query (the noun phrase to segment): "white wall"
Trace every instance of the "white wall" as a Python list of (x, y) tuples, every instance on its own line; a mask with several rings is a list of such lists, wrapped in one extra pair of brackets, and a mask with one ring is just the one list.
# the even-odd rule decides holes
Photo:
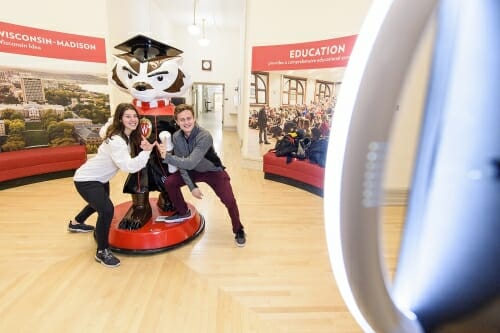
[[(187, 31), (186, 27), (175, 27), (174, 32), (175, 39), (172, 42), (174, 46), (179, 48), (184, 51), (183, 58), (183, 67), (184, 71), (191, 75), (192, 81), (200, 83), (217, 83), (224, 84), (225, 89), (224, 94), (224, 127), (236, 128), (237, 120), (240, 107), (234, 103), (235, 88), (238, 87), (238, 81), (242, 79), (242, 69), (240, 63), (243, 53), (239, 45), (240, 39), (240, 35), (238, 31), (211, 31), (207, 29), (206, 35), (210, 40), (210, 45), (207, 47), (200, 46), (197, 42), (198, 37), (189, 35)], [(212, 71), (205, 71), (201, 69), (201, 60), (212, 60)]]
[(107, 14), (104, 2), (100, 0), (88, 0), (84, 2), (80, 2), (56, 0), (46, 0), (42, 1), (32, 0), (19, 0), (15, 1), (2, 1), (2, 5), (0, 13), (0, 20), (5, 22), (37, 28), (62, 32), (87, 35), (104, 38), (107, 30), (106, 19)]
[[(115, 61), (113, 55), (122, 53), (124, 52), (113, 48), (117, 45), (138, 34), (142, 34), (150, 37), (156, 40), (170, 44), (170, 39), (174, 34), (173, 29), (167, 20), (162, 19), (161, 11), (150, 1), (122, 0), (107, 0), (106, 3), (107, 16), (105, 17), (107, 36), (107, 62), (108, 60), (107, 72), (110, 73)], [(110, 83), (110, 97), (111, 109), (113, 110), (116, 105), (122, 102), (129, 102), (133, 99), (130, 94), (123, 92)]]

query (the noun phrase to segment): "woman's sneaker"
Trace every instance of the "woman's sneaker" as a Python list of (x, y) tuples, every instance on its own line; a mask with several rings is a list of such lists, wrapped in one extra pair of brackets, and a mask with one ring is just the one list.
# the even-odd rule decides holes
[(107, 267), (116, 267), (120, 265), (120, 260), (114, 256), (112, 252), (108, 249), (103, 249), (105, 250), (99, 250), (96, 252), (95, 259), (102, 264)]
[(94, 226), (83, 223), (72, 224), (72, 221), (70, 221), (68, 227), (68, 231), (72, 232), (76, 232), (85, 233), (94, 231)]

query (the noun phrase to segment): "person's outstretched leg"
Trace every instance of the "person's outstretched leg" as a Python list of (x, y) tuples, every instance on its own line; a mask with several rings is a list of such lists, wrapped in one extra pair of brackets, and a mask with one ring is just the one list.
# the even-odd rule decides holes
[(244, 246), (246, 242), (246, 235), (244, 231), (244, 228), (240, 220), (239, 209), (234, 195), (230, 181), (230, 177), (226, 171), (217, 171), (213, 172), (207, 172), (203, 173), (193, 172), (191, 174), (194, 182), (202, 181), (208, 184), (214, 191), (221, 201), (226, 207), (230, 217), (232, 225), (232, 230), (235, 235), (235, 241), (238, 246)]
[(88, 217), (94, 213), (95, 213), (95, 209), (93, 209), (90, 205), (86, 205), (75, 217), (74, 219), (69, 221), (68, 227), (68, 231), (72, 232), (85, 233), (90, 232), (95, 230), (94, 226), (85, 223)]
[[(90, 205), (88, 203), (75, 217), (72, 221), (71, 219), (68, 226), (68, 231), (73, 232), (90, 232), (95, 230), (94, 226), (85, 223), (88, 218), (97, 211)], [(109, 183), (104, 183), (106, 184), (101, 184), (109, 197)]]

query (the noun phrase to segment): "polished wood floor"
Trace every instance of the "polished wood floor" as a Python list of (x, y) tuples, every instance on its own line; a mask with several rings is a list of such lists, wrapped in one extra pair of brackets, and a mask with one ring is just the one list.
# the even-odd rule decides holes
[[(280, 183), (264, 180), (262, 171), (241, 167), (240, 144), (235, 132), (214, 129), (218, 148), (230, 174), (248, 236), (246, 248), (239, 248), (234, 245), (229, 219), (226, 210), (209, 188), (201, 184), (205, 197), (201, 200), (186, 196), (207, 219), (205, 232), (194, 241), (180, 248), (153, 255), (119, 255), (123, 265), (112, 270), (94, 262), (95, 243), (91, 234), (71, 234), (66, 231), (67, 223), (84, 204), (73, 187), (71, 178), (64, 178), (7, 189), (0, 191), (0, 332), (185, 332), (189, 333), (306, 332), (361, 332), (345, 305), (337, 289), (328, 259), (323, 222), (323, 198)], [(384, 227), (387, 263), (390, 271), (394, 270), (404, 207), (388, 207)], [(115, 204), (131, 199), (120, 191), (126, 175), (120, 173), (112, 182), (112, 198)]]

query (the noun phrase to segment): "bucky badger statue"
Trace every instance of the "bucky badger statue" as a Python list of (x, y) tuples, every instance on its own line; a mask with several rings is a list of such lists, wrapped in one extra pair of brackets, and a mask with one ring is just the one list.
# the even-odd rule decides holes
[[(140, 120), (139, 125), (143, 136), (151, 142), (157, 141), (165, 143), (172, 148), (171, 135), (177, 128), (173, 117), (174, 107), (170, 98), (183, 96), (192, 84), (189, 77), (182, 71), (180, 65), (182, 61), (180, 55), (182, 51), (142, 35), (138, 35), (114, 47), (126, 53), (115, 55), (116, 61), (112, 69), (111, 80), (120, 90), (127, 92), (134, 97), (133, 102), (139, 112)], [(164, 187), (164, 180), (175, 170), (162, 163), (162, 159), (156, 147), (145, 168), (134, 174), (129, 175), (124, 186), (124, 193), (132, 194), (132, 205), (120, 222), (119, 229), (137, 229), (143, 226), (152, 216), (152, 211), (149, 200), (149, 191), (160, 191), (157, 205), (163, 211), (171, 211), (175, 210), (170, 201)], [(132, 153), (134, 156), (140, 152), (136, 146)]]

